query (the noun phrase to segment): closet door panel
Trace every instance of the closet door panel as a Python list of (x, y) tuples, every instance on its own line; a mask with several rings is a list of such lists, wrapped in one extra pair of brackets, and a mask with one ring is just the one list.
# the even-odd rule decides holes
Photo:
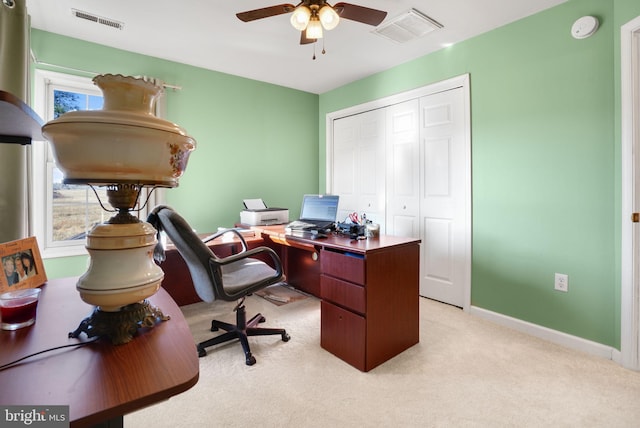
[(449, 198), (451, 195), (450, 181), (451, 182), (450, 152), (451, 148), (451, 140), (448, 138), (440, 139), (425, 139), (424, 150), (425, 148), (425, 160), (424, 158), (425, 168), (424, 173), (425, 181), (423, 186), (425, 197), (438, 197)]
[(443, 219), (425, 219), (423, 237), (426, 241), (423, 241), (425, 256), (426, 272), (425, 276), (432, 281), (437, 281), (446, 285), (452, 284), (452, 277), (451, 273), (453, 269), (451, 241), (451, 222)]
[(385, 143), (386, 133), (385, 113), (383, 109), (378, 109), (361, 114), (359, 147), (360, 165), (360, 195), (357, 212), (366, 214), (369, 219), (384, 217), (386, 184), (385, 179)]
[(420, 155), (419, 150), (419, 100), (410, 100), (387, 108), (387, 234), (412, 237), (420, 237), (419, 216)]
[(359, 122), (356, 116), (351, 116), (334, 121), (334, 136), (332, 180), (333, 186), (331, 193), (340, 195), (339, 207), (337, 217), (338, 221), (343, 221), (347, 215), (355, 210), (358, 204), (358, 187), (357, 176), (359, 172), (358, 147), (358, 142)]

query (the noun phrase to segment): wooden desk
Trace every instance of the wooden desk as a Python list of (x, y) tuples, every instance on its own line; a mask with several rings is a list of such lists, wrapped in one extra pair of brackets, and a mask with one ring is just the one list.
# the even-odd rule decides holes
[[(314, 240), (286, 235), (284, 225), (251, 227), (256, 233), (256, 237), (246, 240), (249, 247), (264, 245), (274, 249), (280, 257), (288, 283), (293, 286), (322, 299), (321, 306), (321, 346), (330, 352), (362, 371), (368, 371), (417, 343), (419, 339), (419, 239), (388, 236), (363, 240), (353, 240), (348, 237), (336, 235)], [(175, 249), (168, 248), (166, 252), (167, 259), (161, 266), (166, 275), (162, 285), (179, 304), (189, 304), (200, 300), (195, 293), (189, 272), (184, 262)], [(208, 244), (219, 257), (232, 254), (240, 249), (237, 242), (220, 242), (216, 240)]]
[[(199, 365), (194, 341), (184, 318), (178, 307), (168, 294), (162, 289), (148, 300), (172, 318), (147, 330), (143, 330), (129, 343), (116, 346), (105, 340), (78, 348), (67, 348), (38, 355), (0, 372), (0, 402), (4, 405), (69, 405), (71, 427), (86, 427), (109, 421), (121, 426), (122, 415), (169, 398), (190, 388), (198, 382)], [(68, 335), (94, 308), (81, 300), (75, 288), (77, 278), (53, 279), (43, 286), (34, 326), (12, 331), (0, 331), (0, 366), (29, 354), (61, 345), (77, 343), (79, 339), (69, 339)], [(84, 333), (80, 339), (86, 340)]]
[(286, 261), (285, 268), (288, 283), (312, 292), (321, 298), (321, 346), (325, 349), (362, 371), (367, 372), (419, 342), (419, 239), (384, 236), (363, 240), (353, 240), (348, 237), (336, 235), (314, 240), (286, 235), (282, 226), (256, 227), (265, 240), (281, 250), (281, 257)]

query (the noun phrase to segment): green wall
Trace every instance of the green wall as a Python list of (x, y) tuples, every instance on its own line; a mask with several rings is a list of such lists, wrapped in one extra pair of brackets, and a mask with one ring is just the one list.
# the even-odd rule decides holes
[[(178, 188), (168, 191), (168, 202), (183, 212), (199, 231), (235, 222), (243, 197), (263, 197), (271, 205), (287, 206), (296, 217), (301, 193), (325, 189), (325, 118), (328, 113), (467, 73), (471, 74), (473, 227), (472, 300), (473, 305), (607, 345), (620, 347), (620, 57), (619, 52), (620, 26), (640, 14), (640, 3), (636, 0), (570, 0), (564, 4), (413, 61), (318, 96), (35, 31), (32, 42), (38, 60), (91, 71), (153, 75), (184, 88), (169, 95), (169, 119), (185, 127), (200, 143)], [(577, 41), (570, 36), (571, 23), (585, 14), (599, 17), (601, 27), (593, 37)], [(84, 272), (83, 257), (46, 261), (47, 273), (53, 277)], [(567, 273), (571, 280), (568, 294), (553, 291), (554, 272)]]
[[(106, 47), (33, 29), (31, 43), (37, 62), (100, 73), (118, 73), (126, 75), (149, 75), (181, 87), (178, 91), (167, 90), (167, 119), (185, 128), (197, 140), (197, 148), (191, 155), (187, 169), (177, 188), (166, 190), (167, 203), (180, 212), (196, 230), (204, 232), (215, 231), (219, 226), (230, 227), (238, 220), (243, 198), (263, 198), (269, 206), (290, 207), (290, 216), (297, 217), (303, 194), (317, 192), (319, 175), (317, 158), (318, 114), (318, 95), (313, 94)], [(45, 269), (49, 278), (82, 274), (86, 269), (86, 256), (45, 260)], [(71, 72), (63, 69), (41, 66), (56, 71)]]
[[(376, 75), (320, 95), (320, 122), (330, 112), (467, 73), (471, 75), (473, 226), (472, 305), (618, 348), (620, 344), (619, 204), (619, 53), (620, 25), (640, 14), (640, 2), (628, 0), (571, 0), (564, 4)], [(596, 15), (600, 20), (600, 30), (588, 39), (574, 40), (569, 29), (575, 20), (583, 15)], [(569, 274), (569, 293), (553, 291), (554, 272)], [(323, 158), (325, 134), (320, 128), (320, 184), (325, 183)]]

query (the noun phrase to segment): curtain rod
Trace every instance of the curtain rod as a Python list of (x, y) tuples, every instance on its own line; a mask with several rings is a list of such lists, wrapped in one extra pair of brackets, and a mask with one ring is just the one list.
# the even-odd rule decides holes
[[(97, 72), (89, 71), (63, 66), (58, 65), (39, 61), (32, 50), (30, 50), (31, 57), (34, 63), (39, 65), (61, 69), (85, 74), (95, 76), (102, 74)], [(163, 82), (163, 87), (168, 89), (177, 90), (182, 90), (182, 87), (180, 86), (168, 84)]]

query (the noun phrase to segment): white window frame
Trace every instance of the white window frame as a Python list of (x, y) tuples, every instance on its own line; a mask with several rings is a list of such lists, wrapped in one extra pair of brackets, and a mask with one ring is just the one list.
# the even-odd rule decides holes
[[(36, 236), (41, 247), (41, 254), (43, 258), (49, 258), (69, 256), (86, 255), (85, 240), (69, 241), (53, 241), (52, 227), (53, 223), (52, 207), (53, 201), (53, 170), (55, 164), (51, 155), (49, 144), (45, 141), (32, 143), (31, 158), (32, 168), (31, 181), (31, 217), (30, 222), (32, 233)], [(53, 87), (74, 92), (80, 91), (102, 96), (100, 89), (95, 86), (89, 77), (76, 76), (45, 70), (36, 69), (34, 75), (34, 110), (46, 123), (53, 118)]]

